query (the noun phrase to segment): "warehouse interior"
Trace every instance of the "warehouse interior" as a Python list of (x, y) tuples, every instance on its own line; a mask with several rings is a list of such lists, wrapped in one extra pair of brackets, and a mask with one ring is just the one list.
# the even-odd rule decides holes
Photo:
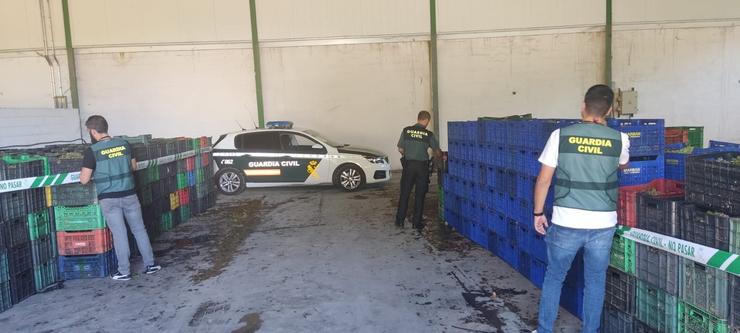
[[(54, 278), (53, 287), (19, 301), (13, 284), (14, 246), (23, 243), (7, 235), (0, 240), (10, 266), (7, 280), (0, 271), (0, 322), (4, 330), (22, 332), (530, 332), (536, 329), (540, 286), (496, 250), (494, 227), (477, 236), (468, 225), (491, 225), (484, 215), (467, 216), (459, 202), (507, 217), (508, 211), (485, 197), (503, 193), (516, 203), (531, 197), (539, 167), (535, 155), (549, 135), (533, 125), (544, 119), (579, 119), (585, 91), (594, 84), (606, 84), (616, 91), (622, 120), (661, 119), (655, 153), (661, 161), (660, 174), (620, 174), (620, 183), (639, 207), (638, 192), (625, 188), (670, 178), (668, 168), (675, 154), (738, 152), (740, 132), (740, 2), (729, 0), (694, 1), (686, 0), (564, 0), (555, 2), (499, 0), (171, 0), (156, 1), (70, 0), (0, 0), (0, 159), (0, 190), (3, 224), (11, 225), (10, 196), (44, 190), (48, 215), (61, 218), (57, 188), (78, 181), (69, 177), (80, 165), (54, 173), (65, 156), (91, 141), (84, 121), (93, 115), (103, 115), (110, 124), (110, 135), (137, 138), (132, 148), (146, 150), (145, 169), (160, 169), (156, 181), (139, 170), (135, 179), (155, 257), (164, 270), (152, 276), (135, 273), (143, 269), (140, 256), (133, 255), (134, 279), (125, 282), (102, 278)], [(639, 276), (639, 249), (631, 252), (638, 264), (617, 273), (632, 285), (631, 299), (612, 321), (604, 318), (603, 332), (736, 332), (740, 322), (740, 283), (733, 268), (740, 241), (740, 181), (737, 163), (693, 170), (680, 158), (681, 199), (704, 210), (714, 233), (701, 239), (724, 239), (721, 244), (625, 222), (619, 206), (620, 225), (688, 243), (690, 248), (722, 258), (707, 278), (721, 300), (707, 306), (686, 295), (682, 270), (673, 269), (674, 286), (656, 286), (674, 301), (649, 301), (641, 306), (675, 309), (640, 317), (640, 281), (650, 281)], [(329, 186), (246, 186), (236, 195), (219, 194), (219, 139), (224, 134), (265, 127), (269, 121), (287, 121), (337, 142), (370, 147), (387, 161), (390, 179), (349, 192)], [(393, 226), (401, 190), (401, 155), (397, 146), (402, 128), (414, 124), (421, 109), (432, 113), (429, 129), (434, 132), (450, 165), (436, 164), (424, 205), (425, 228), (420, 232)], [(154, 224), (168, 224), (154, 234), (146, 212), (156, 201), (151, 188), (172, 178), (177, 205), (160, 193), (179, 220), (164, 222), (158, 210)], [(486, 151), (522, 145), (495, 135), (501, 130), (536, 138), (525, 147), (528, 161), (487, 160)], [(583, 315), (563, 304), (557, 323), (558, 332), (579, 332)], [(701, 139), (669, 152), (669, 135), (680, 128), (701, 128)], [(494, 118), (529, 114), (532, 118), (525, 129), (515, 133)], [(477, 184), (479, 169), (509, 175), (518, 188), (508, 193), (494, 176)], [(630, 135), (635, 154), (648, 122), (619, 124)], [(13, 177), (10, 167), (43, 162), (48, 170)], [(688, 174), (714, 175), (712, 170), (723, 170), (697, 193)], [(676, 256), (661, 265), (678, 266), (692, 255), (664, 250)], [(63, 223), (49, 216), (51, 242)], [(71, 150), (42, 148), (51, 145), (77, 145)], [(681, 208), (674, 215), (696, 214), (694, 210)], [(28, 249), (38, 243), (31, 231)], [(696, 230), (681, 221), (679, 230)], [(149, 146), (163, 146), (154, 156)], [(166, 162), (177, 170), (162, 171)], [(19, 153), (45, 157), (17, 157)]]

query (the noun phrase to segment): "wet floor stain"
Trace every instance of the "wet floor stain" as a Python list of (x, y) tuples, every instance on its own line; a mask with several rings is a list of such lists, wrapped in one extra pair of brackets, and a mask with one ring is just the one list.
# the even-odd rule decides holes
[(230, 309), (230, 305), (225, 303), (219, 303), (211, 301), (207, 301), (202, 303), (201, 303), (189, 322), (189, 326), (196, 327), (203, 321), (205, 317), (211, 314), (218, 312), (227, 311)]
[(238, 253), (238, 249), (246, 238), (251, 234), (262, 221), (262, 213), (263, 205), (262, 200), (247, 200), (249, 201), (238, 202), (219, 207), (218, 214), (212, 217), (208, 226), (213, 228), (211, 235), (216, 240), (211, 248), (209, 249), (207, 261), (212, 265), (208, 268), (198, 270), (191, 278), (194, 283), (199, 283), (221, 274), (229, 265), (233, 259)]
[(261, 313), (251, 313), (242, 317), (239, 323), (245, 325), (232, 331), (232, 333), (253, 333), (261, 328), (263, 322), (261, 318)]

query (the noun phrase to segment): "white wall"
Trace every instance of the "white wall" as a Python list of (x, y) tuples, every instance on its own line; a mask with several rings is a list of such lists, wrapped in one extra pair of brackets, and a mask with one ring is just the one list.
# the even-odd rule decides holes
[[(74, 43), (76, 47), (81, 109), (84, 116), (97, 113), (110, 117), (114, 134), (151, 133), (158, 136), (215, 134), (236, 129), (235, 119), (247, 128), (256, 114), (248, 1), (236, 0), (168, 0), (156, 1), (74, 0), (70, 5)], [(393, 145), (401, 127), (412, 121), (417, 110), (431, 108), (428, 47), (429, 11), (427, 0), (257, 0), (258, 20), (262, 51), (266, 119), (293, 119), (297, 125), (314, 128), (340, 141), (377, 146), (397, 158)], [(551, 3), (533, 0), (438, 0), (440, 120), (474, 119), (479, 116), (531, 113), (541, 117), (573, 117), (585, 88), (602, 80), (604, 1), (566, 0)], [(736, 128), (740, 100), (740, 39), (737, 26), (740, 21), (740, 3), (733, 0), (692, 1), (688, 0), (627, 0), (614, 2), (614, 82), (617, 87), (638, 89), (640, 117), (663, 117), (672, 125), (705, 125), (707, 138), (740, 141)], [(49, 67), (37, 54), (43, 44), (37, 1), (0, 0), (0, 107), (49, 107), (53, 105)], [(55, 45), (64, 46), (60, 2), (51, 1)], [(66, 69), (64, 50), (59, 50), (60, 65)], [(443, 122), (441, 136), (444, 143), (446, 127)]]
[(80, 121), (78, 110), (70, 109), (32, 109), (10, 108), (0, 108), (0, 117), (3, 121), (0, 124), (0, 147), (19, 145), (27, 145), (44, 142), (63, 141), (75, 140), (81, 138)]

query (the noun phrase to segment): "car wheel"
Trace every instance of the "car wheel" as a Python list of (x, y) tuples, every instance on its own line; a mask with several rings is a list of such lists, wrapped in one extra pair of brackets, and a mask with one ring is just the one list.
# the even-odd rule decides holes
[(236, 169), (232, 168), (227, 168), (220, 171), (216, 174), (217, 187), (219, 191), (223, 194), (228, 195), (236, 195), (244, 191), (245, 187), (245, 178), (242, 172)]
[(335, 185), (344, 190), (350, 192), (359, 190), (365, 183), (365, 176), (363, 172), (359, 167), (354, 165), (349, 164), (340, 167), (335, 173), (334, 180)]

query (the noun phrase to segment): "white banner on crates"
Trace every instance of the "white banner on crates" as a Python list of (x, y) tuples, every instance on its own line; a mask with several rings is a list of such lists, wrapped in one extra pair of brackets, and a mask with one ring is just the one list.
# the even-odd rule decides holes
[(623, 226), (617, 226), (617, 233), (626, 238), (645, 245), (660, 249), (665, 251), (729, 273), (740, 276), (740, 262), (738, 255), (680, 239), (645, 230)]
[[(4, 193), (50, 186), (56, 186), (65, 184), (78, 183), (80, 176), (80, 172), (65, 173), (43, 176), (25, 178), (0, 181), (0, 193)], [(212, 152), (211, 146), (197, 150), (192, 150), (187, 152), (166, 156), (151, 160), (137, 162), (137, 170), (141, 170), (152, 167), (169, 163), (194, 156), (200, 153)]]

